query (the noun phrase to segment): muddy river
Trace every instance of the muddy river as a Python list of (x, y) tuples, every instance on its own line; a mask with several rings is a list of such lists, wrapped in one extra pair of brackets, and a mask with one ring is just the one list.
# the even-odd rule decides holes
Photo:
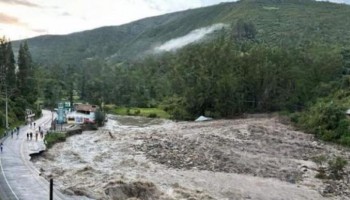
[(54, 178), (56, 184), (63, 193), (85, 196), (94, 199), (170, 199), (204, 199), (260, 199), (264, 200), (279, 199), (350, 199), (349, 184), (345, 179), (338, 181), (316, 179), (318, 167), (312, 158), (323, 155), (330, 159), (336, 156), (341, 156), (349, 161), (350, 155), (348, 150), (323, 143), (314, 139), (312, 135), (306, 134), (295, 130), (289, 125), (283, 125), (278, 118), (257, 118), (234, 120), (217, 120), (206, 122), (174, 122), (166, 120), (134, 117), (110, 116), (106, 126), (97, 131), (87, 131), (80, 135), (69, 137), (66, 142), (57, 144), (42, 156), (34, 161), (36, 167), (42, 171), (42, 175), (47, 178)]

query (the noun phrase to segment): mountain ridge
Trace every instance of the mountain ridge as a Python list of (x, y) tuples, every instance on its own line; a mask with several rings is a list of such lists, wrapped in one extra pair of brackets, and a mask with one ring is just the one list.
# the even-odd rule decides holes
[[(258, 32), (258, 38), (267, 42), (275, 42), (279, 39), (281, 44), (288, 38), (293, 43), (298, 43), (303, 44), (307, 40), (318, 41), (329, 43), (335, 42), (348, 44), (350, 39), (350, 18), (347, 13), (350, 13), (350, 6), (343, 4), (337, 4), (326, 2), (318, 2), (311, 0), (304, 1), (296, 0), (246, 0), (244, 1), (223, 3), (212, 6), (187, 10), (163, 15), (150, 17), (125, 24), (116, 26), (107, 26), (64, 35), (47, 35), (26, 39), (28, 43), (35, 61), (40, 64), (45, 65), (66, 64), (77, 65), (89, 58), (99, 59), (114, 63), (135, 59), (152, 48), (174, 38), (183, 36), (196, 29), (208, 26), (217, 23), (221, 23), (232, 24), (239, 19), (249, 20), (253, 22), (257, 28)], [(18, 49), (19, 43), (25, 40), (13, 41), (14, 50)], [(335, 37), (323, 39), (324, 35)]]

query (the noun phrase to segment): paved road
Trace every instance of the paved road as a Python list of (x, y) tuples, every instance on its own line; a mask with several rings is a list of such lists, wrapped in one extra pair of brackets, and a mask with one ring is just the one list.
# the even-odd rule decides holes
[[(49, 182), (39, 175), (39, 172), (29, 160), (30, 158), (29, 154), (32, 153), (37, 152), (45, 148), (43, 141), (39, 135), (37, 142), (33, 133), (33, 140), (28, 142), (26, 132), (38, 130), (38, 126), (44, 127), (44, 130), (48, 128), (51, 122), (51, 111), (43, 111), (43, 117), (36, 121), (36, 126), (30, 127), (29, 125), (21, 127), (19, 135), (14, 134), (13, 137), (10, 136), (3, 142), (4, 146), (3, 151), (0, 156), (0, 169), (1, 167), (0, 176), (0, 198), (3, 200), (9, 199), (20, 200), (45, 200), (49, 199)], [(68, 199), (76, 199), (76, 198), (65, 196), (55, 189), (54, 194), (54, 200)]]

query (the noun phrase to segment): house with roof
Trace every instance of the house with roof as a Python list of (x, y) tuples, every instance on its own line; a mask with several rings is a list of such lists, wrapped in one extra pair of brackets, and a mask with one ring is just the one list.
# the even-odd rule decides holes
[(66, 115), (67, 123), (70, 124), (78, 124), (91, 123), (95, 123), (95, 112), (97, 111), (98, 107), (99, 106), (88, 104), (74, 104), (74, 111), (69, 113)]

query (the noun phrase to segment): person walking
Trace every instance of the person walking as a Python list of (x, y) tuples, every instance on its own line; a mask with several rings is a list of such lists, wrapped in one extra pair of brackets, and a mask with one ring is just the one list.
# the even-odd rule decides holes
[(27, 142), (29, 139), (29, 133), (27, 131)]
[(31, 131), (30, 134), (30, 140), (32, 140), (33, 135)]
[(2, 154), (3, 148), (3, 143), (1, 141), (0, 146), (0, 150)]
[(35, 132), (35, 136), (37, 142), (38, 140), (38, 132)]
[(13, 138), (13, 130), (11, 130), (11, 138)]

